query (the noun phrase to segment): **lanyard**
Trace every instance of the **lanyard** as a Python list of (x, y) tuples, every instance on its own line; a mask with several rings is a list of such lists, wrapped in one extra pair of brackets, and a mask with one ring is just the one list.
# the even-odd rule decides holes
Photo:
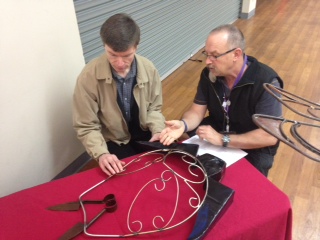
[[(226, 96), (225, 91), (224, 92), (223, 101), (222, 106), (224, 110), (226, 121), (226, 132), (229, 132), (229, 117), (228, 113), (229, 111), (229, 107), (231, 104), (231, 100), (230, 102), (229, 97)], [(247, 63), (247, 57), (248, 56), (244, 55), (244, 63), (241, 70), (236, 79), (231, 90), (236, 86), (242, 77), (244, 73), (245, 67)]]
[(241, 70), (236, 79), (233, 85), (232, 89), (236, 86), (242, 77), (244, 73), (245, 68), (247, 63), (247, 57), (245, 54), (244, 59), (244, 63)]

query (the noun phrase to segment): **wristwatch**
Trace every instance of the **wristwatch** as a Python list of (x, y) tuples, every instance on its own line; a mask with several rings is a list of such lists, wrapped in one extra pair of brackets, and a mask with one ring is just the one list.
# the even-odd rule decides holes
[(223, 147), (227, 147), (230, 141), (230, 136), (226, 134), (222, 136), (223, 146)]

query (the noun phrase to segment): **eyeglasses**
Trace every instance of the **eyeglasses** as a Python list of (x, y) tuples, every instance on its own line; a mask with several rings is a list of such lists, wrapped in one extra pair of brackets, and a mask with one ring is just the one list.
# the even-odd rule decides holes
[(238, 48), (233, 48), (233, 49), (226, 51), (226, 52), (216, 56), (212, 55), (210, 55), (205, 51), (202, 52), (202, 54), (206, 56), (208, 58), (210, 59), (208, 60), (214, 61), (221, 57), (222, 56), (223, 56), (237, 49)]

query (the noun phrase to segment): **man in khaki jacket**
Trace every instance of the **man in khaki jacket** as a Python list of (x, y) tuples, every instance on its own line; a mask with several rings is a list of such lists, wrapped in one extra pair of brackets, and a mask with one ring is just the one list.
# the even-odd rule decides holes
[(140, 40), (140, 29), (133, 19), (125, 14), (116, 14), (111, 17), (102, 25), (100, 33), (105, 49), (105, 53), (87, 64), (78, 77), (73, 98), (73, 124), (78, 137), (91, 157), (97, 160), (101, 168), (106, 174), (111, 175), (122, 171), (124, 163), (120, 159), (142, 152), (136, 141), (158, 141), (160, 133), (165, 126), (165, 119), (161, 112), (162, 104), (162, 90), (161, 81), (157, 70), (149, 60), (135, 53)]

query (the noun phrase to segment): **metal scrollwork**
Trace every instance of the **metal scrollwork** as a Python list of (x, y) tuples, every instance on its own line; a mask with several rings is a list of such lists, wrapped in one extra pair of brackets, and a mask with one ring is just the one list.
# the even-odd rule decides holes
[[(201, 163), (196, 157), (184, 151), (172, 149), (162, 149), (145, 153), (133, 159), (124, 166), (125, 170), (121, 173), (111, 176), (104, 180), (98, 183), (81, 194), (79, 198), (84, 216), (84, 233), (89, 236), (98, 237), (127, 237), (144, 234), (148, 234), (168, 230), (179, 226), (188, 220), (197, 213), (207, 195), (208, 184), (207, 175)], [(159, 164), (161, 164), (163, 169), (151, 177), (144, 179), (145, 183), (141, 185), (133, 198), (127, 211), (126, 226), (122, 226), (127, 230), (122, 233), (117, 234), (97, 233), (89, 232), (88, 225), (88, 210), (83, 203), (87, 194), (103, 185), (107, 184), (112, 178), (123, 177), (133, 174), (143, 174), (148, 168), (155, 167), (159, 170)], [(168, 206), (172, 211), (167, 217), (160, 212), (150, 217), (151, 221), (146, 227), (143, 220), (133, 216), (133, 211), (140, 211), (138, 202), (142, 199), (145, 192), (152, 191), (152, 195), (165, 193), (168, 189), (174, 187), (173, 191), (175, 196)], [(185, 216), (183, 220), (175, 220), (179, 207), (179, 203), (182, 198), (180, 190), (181, 184), (185, 184), (191, 193), (187, 200), (189, 204), (190, 214)], [(205, 196), (200, 196), (194, 186), (200, 185)], [(183, 171), (175, 167), (178, 162), (182, 167), (182, 169), (188, 169)], [(160, 203), (150, 203), (155, 205)]]

